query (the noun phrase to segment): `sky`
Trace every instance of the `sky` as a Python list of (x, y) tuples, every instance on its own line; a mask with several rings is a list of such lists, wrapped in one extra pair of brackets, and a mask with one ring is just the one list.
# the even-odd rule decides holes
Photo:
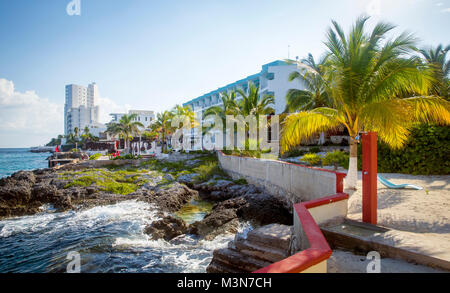
[(387, 21), (397, 25), (394, 35), (406, 31), (413, 32), (420, 40), (420, 46), (435, 46), (440, 43), (450, 45), (450, 0), (257, 0), (159, 0), (80, 0), (80, 15), (68, 15), (67, 8), (72, 0), (0, 0), (0, 147), (27, 147), (45, 144), (53, 137), (63, 133), (63, 115), (65, 84), (87, 85), (96, 81), (100, 92), (101, 122), (108, 122), (110, 112), (122, 112), (132, 109), (162, 111), (260, 71), (262, 65), (280, 59), (303, 57), (310, 53), (318, 58), (324, 51), (325, 32), (334, 18), (347, 30), (358, 16), (365, 13), (371, 16), (369, 26), (379, 21)]

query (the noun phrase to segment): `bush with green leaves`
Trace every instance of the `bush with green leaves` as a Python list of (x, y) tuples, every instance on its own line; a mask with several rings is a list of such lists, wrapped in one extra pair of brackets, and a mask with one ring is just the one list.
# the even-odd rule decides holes
[(313, 153), (308, 153), (303, 156), (303, 157), (299, 159), (300, 161), (305, 162), (312, 166), (317, 165), (321, 162), (322, 158), (318, 155)]
[(326, 155), (322, 160), (322, 164), (326, 166), (330, 165), (334, 165), (335, 170), (337, 170), (337, 167), (340, 166), (345, 168), (348, 169), (349, 161), (349, 156), (347, 153), (337, 150), (336, 151), (328, 153)]
[[(418, 175), (450, 175), (450, 126), (440, 126), (425, 124), (417, 124), (411, 131), (411, 135), (403, 148), (396, 150), (391, 149), (385, 144), (379, 141), (377, 149), (378, 153), (378, 173), (400, 173)], [(358, 169), (362, 170), (362, 148), (359, 144), (359, 148)]]
[(112, 159), (113, 160), (134, 160), (142, 158), (140, 155), (136, 156), (137, 155), (127, 154), (125, 155), (117, 156)]
[(317, 153), (321, 152), (321, 150), (319, 146), (314, 146), (310, 148), (309, 149), (309, 153)]
[(286, 153), (283, 157), (289, 158), (293, 157), (297, 157), (305, 155), (307, 152), (308, 151), (297, 149), (293, 149), (286, 152)]

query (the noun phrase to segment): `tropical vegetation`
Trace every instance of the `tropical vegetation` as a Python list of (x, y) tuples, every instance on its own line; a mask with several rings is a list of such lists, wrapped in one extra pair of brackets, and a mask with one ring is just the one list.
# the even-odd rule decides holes
[(318, 61), (317, 63), (311, 53), (307, 58), (302, 59), (299, 64), (299, 70), (292, 72), (289, 76), (289, 81), (293, 81), (295, 80), (305, 87), (305, 90), (295, 89), (289, 89), (286, 98), (286, 104), (285, 113), (291, 113), (303, 110), (311, 110), (318, 107), (325, 107), (332, 106), (332, 102), (328, 94), (326, 83), (324, 77), (324, 65), (327, 59), (327, 54)]
[(132, 140), (134, 135), (139, 135), (144, 127), (144, 125), (140, 122), (136, 121), (137, 114), (130, 114), (122, 116), (120, 120), (116, 123), (112, 123), (108, 124), (107, 128), (107, 132), (113, 135), (117, 135), (121, 138), (125, 140), (125, 149), (130, 150), (130, 140)]
[(173, 132), (173, 128), (171, 125), (171, 120), (173, 116), (173, 113), (169, 111), (162, 111), (164, 112), (157, 113), (157, 117), (153, 124), (151, 126), (151, 130), (155, 132), (160, 134), (160, 141), (162, 145), (162, 151), (167, 151), (167, 142), (166, 140), (168, 135), (169, 135)]
[(430, 90), (430, 94), (440, 96), (448, 100), (450, 99), (450, 60), (447, 60), (447, 54), (450, 49), (450, 45), (444, 48), (441, 44), (435, 48), (431, 47), (422, 49), (419, 51), (423, 57), (426, 64), (433, 68), (434, 72), (434, 79), (433, 86)]
[(284, 122), (281, 140), (281, 147), (284, 152), (321, 132), (332, 130), (344, 125), (350, 136), (350, 150), (349, 169), (346, 182), (348, 188), (356, 189), (357, 171), (357, 138), (361, 132), (376, 131), (380, 140), (390, 147), (396, 149), (401, 148), (408, 139), (413, 123), (419, 121), (429, 123), (450, 124), (450, 109), (449, 102), (431, 92), (436, 82), (435, 69), (426, 63), (417, 55), (416, 40), (412, 34), (403, 33), (389, 40), (387, 35), (396, 27), (388, 23), (380, 22), (370, 31), (366, 30), (368, 17), (362, 16), (356, 22), (347, 35), (335, 20), (327, 32), (325, 61), (320, 68), (321, 74), (314, 75), (323, 82), (324, 88), (331, 102), (330, 106), (323, 106), (294, 113), (288, 116)]

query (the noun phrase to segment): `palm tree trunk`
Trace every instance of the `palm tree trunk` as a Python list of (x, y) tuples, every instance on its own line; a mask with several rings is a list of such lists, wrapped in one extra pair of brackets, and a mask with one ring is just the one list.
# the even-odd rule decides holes
[(356, 190), (357, 188), (357, 141), (352, 137), (350, 137), (350, 150), (349, 167), (347, 175), (345, 180), (346, 186), (347, 189), (351, 189)]

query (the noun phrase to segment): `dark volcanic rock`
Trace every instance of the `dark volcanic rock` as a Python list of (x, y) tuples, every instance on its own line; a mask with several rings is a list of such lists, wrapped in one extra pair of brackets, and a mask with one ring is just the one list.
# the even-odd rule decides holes
[(53, 206), (61, 211), (63, 211), (68, 210), (73, 208), (70, 196), (60, 196), (56, 201)]
[(182, 219), (176, 218), (172, 216), (169, 216), (161, 220), (154, 222), (150, 225), (149, 225), (144, 229), (144, 233), (151, 235), (153, 240), (164, 238), (167, 242), (176, 237), (186, 233), (187, 229), (187, 225)]
[(195, 196), (197, 196), (198, 192), (189, 188), (186, 186), (175, 182), (170, 186), (164, 189), (159, 189), (153, 194), (147, 198), (148, 201), (153, 202), (159, 206), (162, 210), (170, 212), (174, 212), (180, 209)]
[(236, 230), (238, 222), (238, 218), (254, 222), (258, 225), (265, 225), (275, 223), (288, 225), (292, 225), (293, 218), (291, 210), (288, 205), (280, 198), (264, 193), (255, 193), (229, 199), (218, 203), (214, 206), (212, 211), (202, 220), (194, 223), (190, 225), (190, 233), (199, 235), (210, 239), (221, 233)]
[(56, 186), (47, 184), (40, 183), (35, 185), (34, 184), (32, 191), (33, 200), (36, 200), (42, 202), (54, 202), (58, 197), (62, 195), (63, 194), (57, 190)]
[(244, 196), (246, 203), (238, 208), (237, 215), (241, 218), (248, 220), (253, 220), (257, 222), (262, 225), (268, 225), (266, 224), (276, 223), (288, 225), (292, 225), (293, 219), (292, 211), (289, 207), (289, 205), (279, 198), (266, 193), (262, 193), (258, 194), (251, 194)]
[(233, 220), (237, 218), (236, 209), (221, 209), (219, 210), (215, 210), (207, 215), (205, 217), (203, 220), (195, 222), (190, 225), (190, 233), (199, 235), (204, 237), (212, 232), (218, 228)]

